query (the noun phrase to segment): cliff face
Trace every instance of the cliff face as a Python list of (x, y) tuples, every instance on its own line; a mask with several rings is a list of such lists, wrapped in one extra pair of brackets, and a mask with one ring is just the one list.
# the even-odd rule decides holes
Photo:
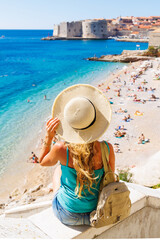
[(143, 56), (146, 51), (147, 50), (134, 50), (136, 51), (129, 50), (125, 50), (119, 55), (104, 55), (98, 58), (99, 57), (93, 57), (86, 59), (92, 61), (96, 61), (113, 62), (122, 62), (126, 63), (131, 62), (135, 62), (141, 60), (148, 60), (153, 59), (152, 57), (144, 56)]

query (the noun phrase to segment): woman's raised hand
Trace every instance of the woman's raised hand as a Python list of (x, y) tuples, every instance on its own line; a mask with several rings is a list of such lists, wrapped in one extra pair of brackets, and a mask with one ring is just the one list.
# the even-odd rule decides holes
[(47, 121), (46, 128), (47, 134), (46, 135), (49, 139), (53, 139), (54, 135), (55, 137), (56, 130), (59, 124), (59, 120), (57, 117), (53, 119), (54, 118), (52, 118)]

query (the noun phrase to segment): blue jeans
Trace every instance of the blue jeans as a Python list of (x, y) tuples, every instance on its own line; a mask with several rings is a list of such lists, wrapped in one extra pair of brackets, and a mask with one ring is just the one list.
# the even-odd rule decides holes
[(70, 225), (90, 225), (90, 213), (78, 213), (70, 212), (62, 207), (57, 198), (58, 191), (54, 196), (52, 204), (54, 214), (63, 224)]

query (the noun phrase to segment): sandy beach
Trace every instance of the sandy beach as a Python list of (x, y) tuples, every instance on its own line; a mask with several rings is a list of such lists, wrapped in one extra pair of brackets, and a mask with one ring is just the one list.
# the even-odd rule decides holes
[[(160, 80), (154, 80), (155, 74), (158, 69), (160, 63), (160, 59), (159, 58), (146, 62), (146, 66), (140, 75), (134, 79), (131, 75), (144, 65), (142, 61), (129, 64), (122, 69), (111, 75), (96, 85), (106, 96), (112, 103), (112, 121), (106, 133), (102, 136), (100, 140), (105, 139), (114, 145), (117, 150), (116, 157), (116, 169), (128, 169), (126, 168), (135, 169), (141, 167), (149, 161), (150, 157), (160, 150), (159, 144), (160, 140), (160, 134), (159, 136), (160, 128), (159, 120), (160, 112)], [(38, 164), (32, 164), (32, 167), (25, 179), (25, 185), (24, 183), (16, 187), (7, 197), (5, 196), (5, 202), (1, 201), (1, 211), (5, 208), (9, 208), (15, 205), (20, 205), (37, 201), (41, 201), (44, 199), (52, 199), (52, 177), (55, 167), (42, 167)], [(124, 136), (120, 138), (115, 137), (116, 128), (119, 128), (120, 125), (125, 133)], [(143, 144), (138, 144), (138, 137), (143, 133), (147, 141)], [(122, 119), (130, 113), (130, 118), (126, 121)], [(156, 99), (151, 99), (152, 94), (158, 98)], [(120, 108), (126, 112), (117, 112)], [(137, 101), (133, 101), (135, 98), (135, 93)], [(119, 90), (120, 96), (117, 95)]]

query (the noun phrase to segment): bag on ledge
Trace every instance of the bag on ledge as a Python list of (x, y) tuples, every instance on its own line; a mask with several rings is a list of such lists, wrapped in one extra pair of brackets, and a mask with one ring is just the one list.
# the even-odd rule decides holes
[[(113, 173), (109, 164), (109, 154), (108, 149), (105, 143), (106, 142), (101, 142), (101, 147), (102, 157), (105, 173), (101, 183), (99, 198), (97, 206), (97, 209), (92, 212), (91, 211), (90, 218), (91, 226), (98, 228), (101, 227), (108, 225), (113, 224), (129, 216), (131, 207), (131, 201), (129, 197), (130, 192), (124, 182), (119, 182), (119, 178), (117, 174)], [(116, 175), (116, 180), (115, 178)]]

